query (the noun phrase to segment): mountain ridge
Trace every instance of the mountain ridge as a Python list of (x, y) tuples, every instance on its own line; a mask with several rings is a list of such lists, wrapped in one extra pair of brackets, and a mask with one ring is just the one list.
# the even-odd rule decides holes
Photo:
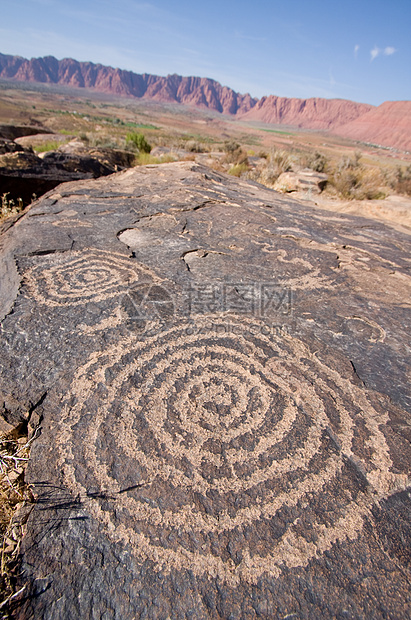
[(79, 88), (90, 88), (100, 92), (167, 103), (177, 103), (215, 111), (245, 120), (251, 120), (280, 125), (284, 124), (307, 129), (322, 130), (358, 140), (411, 151), (411, 102), (385, 102), (379, 106), (342, 99), (309, 98), (305, 99), (290, 98), (271, 95), (255, 99), (248, 93), (242, 94), (212, 79), (193, 76), (185, 77), (175, 74), (164, 77), (146, 73), (142, 74), (90, 62), (82, 62), (69, 58), (58, 60), (52, 56), (28, 59), (20, 56), (0, 54), (0, 78), (24, 82), (36, 82), (63, 85)]

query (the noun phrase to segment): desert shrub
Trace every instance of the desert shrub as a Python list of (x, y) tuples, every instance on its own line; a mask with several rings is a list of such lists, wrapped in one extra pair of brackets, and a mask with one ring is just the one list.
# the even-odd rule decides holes
[(405, 194), (411, 196), (411, 164), (404, 170), (399, 166), (397, 167), (396, 174), (395, 182), (393, 187), (398, 193)]
[(292, 160), (291, 155), (287, 151), (276, 149), (271, 149), (269, 159), (270, 163), (280, 174), (287, 171), (291, 170), (292, 166)]
[(313, 152), (315, 153), (310, 153), (301, 159), (301, 163), (307, 167), (317, 172), (322, 173), (327, 170), (328, 162), (327, 157), (323, 154), (318, 151)]
[(380, 170), (376, 168), (366, 168), (360, 164), (361, 153), (356, 152), (353, 157), (343, 157), (337, 163), (329, 178), (329, 182), (335, 189), (340, 196), (349, 200), (355, 199), (359, 200), (384, 198), (385, 195), (381, 188), (385, 184)]
[(202, 144), (195, 140), (188, 140), (184, 145), (184, 149), (189, 152), (192, 153), (202, 153), (207, 151), (207, 149)]
[(241, 145), (233, 140), (226, 140), (223, 145), (223, 151), (227, 154), (235, 153), (237, 151), (241, 149)]
[(223, 159), (223, 163), (225, 163), (237, 165), (244, 164), (248, 166), (248, 159), (247, 154), (237, 142), (233, 141), (226, 141), (223, 146), (223, 150), (225, 154)]
[(126, 145), (130, 146), (135, 149), (142, 153), (150, 153), (152, 148), (150, 144), (147, 141), (143, 134), (139, 133), (131, 132), (126, 135)]
[(292, 169), (292, 158), (290, 153), (284, 150), (272, 148), (269, 154), (266, 165), (260, 170), (258, 181), (263, 184), (269, 187), (274, 185), (279, 176), (284, 172), (286, 172)]
[(361, 168), (359, 178), (359, 186), (355, 194), (355, 198), (361, 200), (383, 199), (386, 195), (382, 188), (384, 184), (381, 172), (378, 168)]
[(121, 146), (117, 140), (110, 135), (106, 134), (99, 135), (94, 133), (87, 133), (85, 138), (80, 138), (86, 142), (89, 147), (118, 149)]

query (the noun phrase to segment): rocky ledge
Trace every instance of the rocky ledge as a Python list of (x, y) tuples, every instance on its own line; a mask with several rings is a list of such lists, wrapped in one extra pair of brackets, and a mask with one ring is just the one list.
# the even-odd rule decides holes
[(3, 431), (24, 423), (35, 436), (27, 476), (36, 499), (27, 522), (19, 565), (20, 593), (15, 614), (20, 619), (114, 618), (225, 618), (398, 618), (410, 615), (410, 391), (410, 237), (367, 219), (311, 209), (255, 184), (239, 181), (188, 162), (128, 170), (109, 177), (63, 184), (36, 203), (1, 236), (1, 398)]
[[(109, 175), (134, 165), (135, 155), (131, 152), (118, 149), (85, 146), (80, 140), (74, 139), (56, 149), (41, 153), (37, 156), (29, 145), (42, 143), (45, 135), (50, 140), (60, 142), (64, 136), (52, 134), (38, 134), (33, 137), (29, 135), (14, 140), (0, 137), (0, 194), (17, 203), (21, 200), (25, 206), (30, 203), (34, 197), (41, 196), (63, 182), (85, 179), (92, 179)], [(10, 126), (10, 133), (14, 130), (24, 130), (24, 128)], [(0, 126), (0, 131), (8, 126)]]

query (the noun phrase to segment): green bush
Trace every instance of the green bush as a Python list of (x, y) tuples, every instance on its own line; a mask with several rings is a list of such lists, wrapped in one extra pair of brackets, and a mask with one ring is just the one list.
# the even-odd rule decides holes
[(127, 134), (126, 139), (126, 144), (133, 147), (141, 153), (150, 153), (152, 148), (150, 144), (146, 140), (143, 134), (137, 133), (132, 132)]

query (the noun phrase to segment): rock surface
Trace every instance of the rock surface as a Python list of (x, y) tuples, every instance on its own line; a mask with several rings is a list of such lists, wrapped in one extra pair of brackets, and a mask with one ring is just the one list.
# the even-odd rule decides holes
[(132, 169), (107, 178), (64, 184), (39, 201), (0, 237), (1, 360), (0, 389), (4, 425), (26, 421), (32, 431), (40, 424), (41, 432), (33, 444), (28, 476), (37, 500), (32, 510), (21, 550), (20, 585), (27, 584), (14, 615), (19, 619), (116, 618), (124, 620), (139, 618), (406, 618), (410, 613), (410, 402), (410, 237), (367, 219), (315, 210), (260, 186), (230, 178), (191, 162)]

